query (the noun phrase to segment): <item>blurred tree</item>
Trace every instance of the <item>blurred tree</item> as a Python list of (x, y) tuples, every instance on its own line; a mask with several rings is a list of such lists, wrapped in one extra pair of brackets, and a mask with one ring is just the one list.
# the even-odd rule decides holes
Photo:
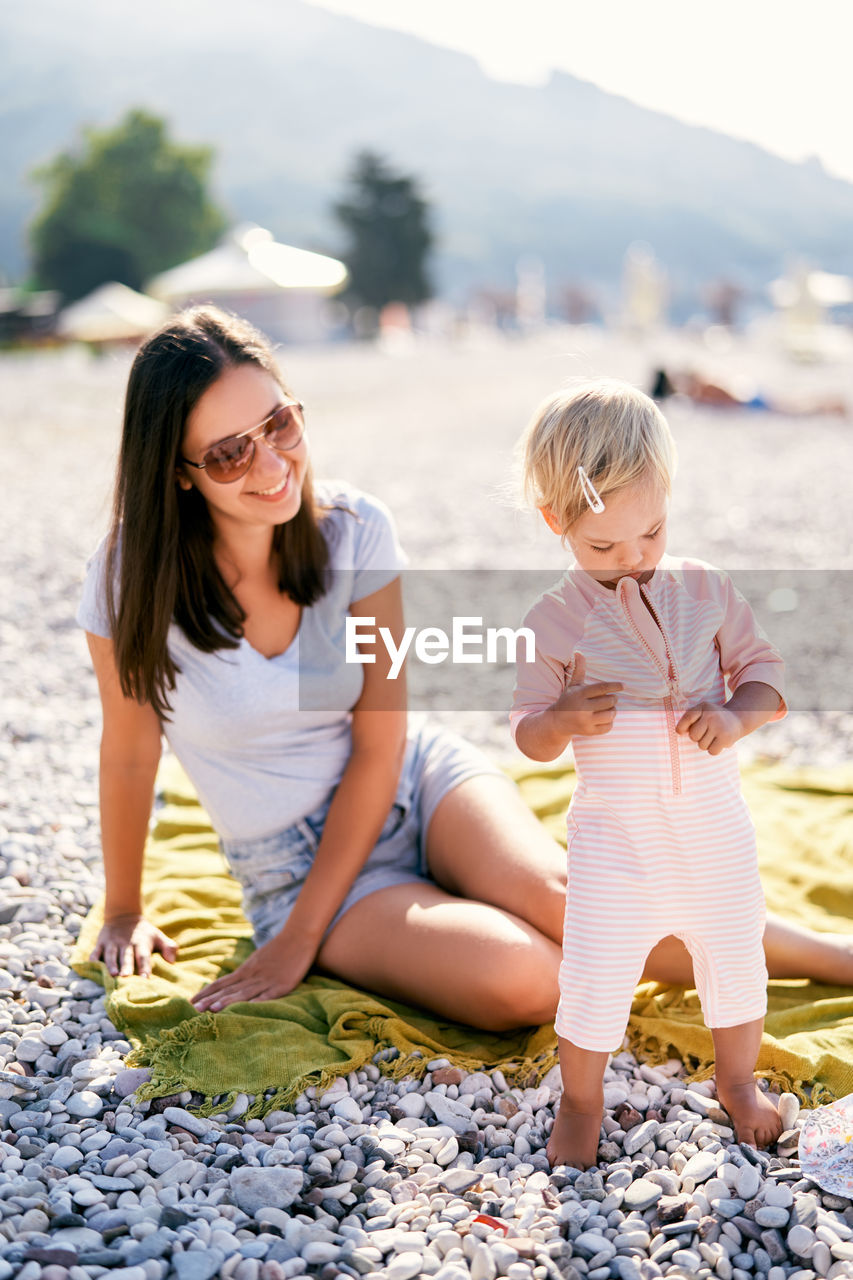
[(213, 153), (210, 147), (181, 145), (169, 139), (165, 120), (139, 109), (131, 109), (114, 128), (85, 130), (83, 148), (61, 153), (32, 175), (44, 190), (44, 202), (30, 229), (37, 286), (60, 290), (68, 301), (83, 296), (100, 284), (113, 279), (137, 289), (151, 276), (210, 248), (225, 228), (226, 218), (212, 201), (207, 188)]
[(349, 177), (349, 188), (344, 198), (333, 206), (334, 214), (347, 232), (349, 243), (342, 255), (350, 273), (349, 296), (359, 304), (378, 309), (390, 302), (417, 304), (433, 296), (426, 272), (426, 259), (434, 241), (430, 223), (430, 207), (420, 194), (415, 178), (394, 172), (381, 156), (364, 150), (356, 158)]

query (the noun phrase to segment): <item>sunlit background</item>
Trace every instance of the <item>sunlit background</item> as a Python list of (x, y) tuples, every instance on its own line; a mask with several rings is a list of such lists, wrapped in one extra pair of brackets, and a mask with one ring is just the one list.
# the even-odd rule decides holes
[[(1, 512), (2, 571), (22, 600), (25, 545), (57, 588), (57, 617), (70, 618), (83, 560), (105, 525), (126, 372), (139, 341), (177, 307), (213, 300), (254, 320), (276, 343), (290, 383), (305, 401), (316, 471), (341, 476), (387, 500), (417, 569), (558, 569), (566, 552), (533, 515), (517, 509), (512, 446), (538, 400), (577, 374), (614, 374), (659, 394), (677, 438), (681, 463), (671, 511), (671, 546), (737, 570), (768, 569), (765, 615), (811, 639), (792, 648), (804, 710), (825, 718), (773, 729), (776, 741), (808, 751), (853, 735), (846, 680), (833, 676), (847, 620), (853, 529), (847, 528), (853, 457), (853, 147), (848, 139), (851, 13), (845, 4), (608, 2), (585, 6), (536, 0), (509, 7), (464, 0), (240, 0), (149, 0), (144, 7), (89, 0), (43, 0), (36, 6), (0, 7), (0, 421), (9, 474), (19, 479)], [(816, 645), (804, 592), (778, 574), (836, 572)], [(34, 476), (31, 441), (47, 445)], [(506, 747), (502, 715), (493, 734)]]
[(758, 144), (794, 162), (816, 157), (830, 172), (853, 181), (853, 151), (849, 121), (851, 109), (849, 52), (853, 29), (853, 11), (838, 0), (820, 0), (807, 6), (787, 0), (717, 0), (716, 4), (661, 0), (639, 5), (631, 0), (602, 0), (595, 4), (571, 4), (545, 0), (527, 0), (522, 9), (474, 0), (310, 0), (322, 8), (416, 35), (437, 45), (472, 54), (488, 75), (511, 82), (543, 85), (557, 68), (644, 106)]

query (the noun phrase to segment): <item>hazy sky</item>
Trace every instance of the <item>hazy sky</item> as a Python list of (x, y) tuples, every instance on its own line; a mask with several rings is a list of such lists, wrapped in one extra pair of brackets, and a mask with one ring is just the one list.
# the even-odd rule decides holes
[(379, 25), (406, 31), (438, 44), (473, 54), (491, 76), (530, 83), (543, 82), (552, 67), (565, 70), (647, 106), (758, 143), (792, 160), (818, 155), (828, 170), (853, 181), (853, 93), (851, 73), (852, 0), (700, 0), (516, 0), (502, 5), (501, 0), (309, 0), (316, 4)]

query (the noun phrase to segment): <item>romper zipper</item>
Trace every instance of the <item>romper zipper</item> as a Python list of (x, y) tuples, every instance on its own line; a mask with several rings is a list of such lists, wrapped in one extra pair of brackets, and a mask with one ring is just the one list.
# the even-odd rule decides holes
[[(623, 608), (634, 632), (654, 663), (666, 678), (670, 687), (677, 681), (677, 671), (670, 645), (658, 614), (644, 586), (640, 585), (639, 589), (663, 638), (668, 664), (668, 670), (663, 667), (656, 654), (638, 628), (627, 607), (623, 602)], [(671, 767), (673, 794), (678, 796), (682, 791), (682, 783), (673, 699), (670, 692), (664, 698), (664, 706), (667, 722)]]

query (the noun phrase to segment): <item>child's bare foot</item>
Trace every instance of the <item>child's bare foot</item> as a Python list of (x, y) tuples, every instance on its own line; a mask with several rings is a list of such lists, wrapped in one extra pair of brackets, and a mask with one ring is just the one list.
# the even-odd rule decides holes
[(732, 1119), (738, 1141), (752, 1146), (765, 1147), (776, 1141), (782, 1131), (782, 1123), (776, 1107), (769, 1097), (760, 1090), (754, 1081), (724, 1086), (718, 1079), (717, 1086), (719, 1100)]
[(572, 1101), (564, 1093), (559, 1105), (546, 1150), (547, 1157), (551, 1166), (564, 1165), (585, 1169), (596, 1164), (603, 1113), (603, 1107), (590, 1112), (573, 1108)]
[(782, 1123), (776, 1107), (769, 1097), (760, 1091), (753, 1077), (753, 1071), (758, 1057), (764, 1021), (762, 1017), (731, 1027), (712, 1029), (716, 1060), (716, 1082), (718, 1098), (732, 1119), (738, 1140), (748, 1145), (765, 1147), (776, 1140), (782, 1132)]

